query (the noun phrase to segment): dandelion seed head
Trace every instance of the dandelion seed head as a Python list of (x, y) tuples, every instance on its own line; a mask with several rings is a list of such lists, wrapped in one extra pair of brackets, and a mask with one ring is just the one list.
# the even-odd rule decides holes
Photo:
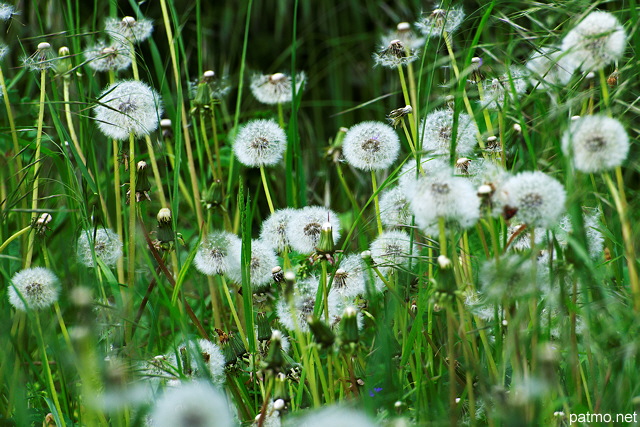
[(229, 232), (221, 231), (217, 231), (209, 234), (201, 244), (194, 258), (194, 265), (198, 271), (206, 275), (227, 274), (232, 266), (237, 262), (232, 258), (237, 255), (231, 248), (241, 245), (240, 239), (235, 235)]
[(569, 82), (575, 69), (574, 65), (569, 61), (564, 53), (557, 48), (553, 47), (545, 47), (533, 52), (526, 65), (529, 72), (529, 77), (531, 84), (545, 90), (564, 86)]
[(6, 3), (0, 3), (0, 20), (2, 21), (6, 21), (10, 19), (16, 14), (14, 6)]
[(123, 254), (123, 243), (119, 235), (110, 229), (102, 228), (84, 230), (80, 235), (77, 242), (77, 255), (79, 262), (88, 267), (94, 267), (94, 260), (93, 255), (95, 252), (95, 257), (101, 259), (104, 264), (108, 266), (114, 266), (118, 260)]
[(370, 249), (372, 258), (375, 263), (383, 267), (401, 267), (407, 265), (410, 257), (418, 254), (416, 247), (411, 245), (411, 238), (406, 232), (397, 230), (385, 231), (376, 238), (370, 245)]
[(262, 224), (261, 228), (260, 239), (268, 244), (277, 252), (285, 251), (290, 245), (287, 230), (288, 225), (295, 210), (291, 208), (284, 208), (276, 211), (267, 218)]
[(411, 198), (418, 178), (425, 176), (431, 176), (436, 174), (443, 170), (450, 170), (447, 162), (441, 158), (433, 158), (425, 157), (421, 159), (420, 171), (417, 171), (417, 163), (415, 159), (411, 159), (404, 164), (399, 174), (399, 186), (404, 191), (407, 198)]
[[(600, 230), (604, 227), (599, 219), (601, 212), (597, 209), (583, 208), (583, 214), (584, 228), (586, 236), (588, 253), (593, 260), (602, 257), (604, 246), (604, 235)], [(565, 214), (560, 221), (555, 236), (561, 247), (568, 247), (569, 237), (573, 232), (573, 228), (571, 220), (569, 216)]]
[(415, 217), (416, 224), (427, 234), (437, 234), (439, 229), (439, 219), (443, 218), (449, 225), (457, 225), (463, 228), (467, 228), (473, 226), (479, 218), (480, 212), (480, 202), (475, 187), (468, 179), (452, 176), (450, 172), (444, 170), (436, 174), (420, 178), (415, 184), (413, 193), (410, 199), (411, 210)]
[[(223, 384), (225, 380), (225, 357), (220, 347), (216, 344), (205, 339), (199, 339), (197, 342), (193, 341), (188, 341), (178, 346), (176, 350), (169, 353), (165, 358), (168, 365), (176, 369), (180, 366), (182, 370), (181, 374), (188, 378), (199, 378), (209, 376), (212, 378), (214, 384), (219, 385)], [(186, 366), (183, 360), (178, 364), (176, 356), (183, 358), (188, 359), (188, 366)], [(199, 370), (201, 366), (207, 369), (208, 373), (206, 375)]]
[(11, 279), (11, 284), (8, 289), (8, 296), (10, 304), (19, 311), (36, 310), (40, 310), (48, 307), (55, 303), (58, 299), (60, 289), (58, 279), (52, 271), (46, 268), (39, 267), (24, 269), (15, 274)]
[(407, 46), (399, 39), (394, 39), (380, 46), (377, 52), (373, 53), (373, 57), (375, 66), (380, 66), (390, 68), (396, 68), (399, 66), (405, 65), (414, 61), (418, 58), (416, 50)]
[(521, 97), (526, 91), (528, 84), (527, 73), (525, 68), (515, 65), (511, 65), (507, 73), (492, 79), (487, 79), (482, 82), (485, 97), (481, 105), (485, 108), (496, 110), (503, 107), (507, 99), (512, 101), (517, 98)]
[(575, 67), (587, 72), (599, 70), (613, 62), (621, 59), (626, 47), (626, 32), (615, 16), (609, 12), (595, 11), (588, 15), (565, 36), (562, 42), (562, 51), (566, 53), (566, 57)]
[[(452, 141), (453, 131), (454, 112), (447, 108), (436, 110), (430, 113), (422, 121), (420, 125), (419, 131), (422, 135), (423, 145), (423, 149), (428, 151), (432, 155), (449, 155)], [(460, 113), (458, 118), (456, 144), (456, 153), (459, 155), (467, 155), (472, 153), (477, 144), (476, 135), (479, 132), (475, 123), (467, 113)]]
[[(292, 102), (292, 78), (284, 73), (277, 73), (269, 75), (254, 75), (251, 79), (250, 88), (252, 93), (257, 100), (264, 104), (272, 105), (288, 103)], [(303, 71), (296, 74), (296, 93), (299, 91), (306, 80), (306, 75)]]
[(365, 121), (351, 127), (346, 134), (343, 141), (343, 153), (346, 160), (349, 164), (356, 168), (369, 171), (374, 170), (381, 170), (390, 167), (397, 158), (400, 148), (400, 143), (399, 138), (393, 128), (383, 122)]
[[(346, 256), (341, 260), (338, 268), (333, 275), (333, 280), (331, 288), (333, 290), (343, 297), (353, 297), (364, 294), (366, 277), (365, 272), (366, 266), (359, 254), (352, 254)], [(332, 278), (329, 274), (328, 281)]]
[(153, 31), (153, 24), (151, 20), (144, 18), (137, 20), (130, 16), (126, 16), (120, 20), (117, 18), (107, 18), (105, 21), (105, 30), (110, 37), (123, 43), (132, 43), (137, 44), (149, 38)]
[(292, 249), (302, 254), (309, 254), (314, 253), (319, 242), (323, 224), (327, 221), (331, 223), (333, 240), (336, 245), (340, 237), (341, 228), (339, 220), (337, 216), (332, 210), (318, 206), (307, 206), (292, 213), (290, 222), (287, 228), (287, 234)]
[(522, 172), (508, 179), (504, 184), (501, 191), (505, 197), (506, 205), (517, 210), (514, 220), (535, 227), (549, 228), (557, 224), (565, 208), (566, 193), (561, 183), (542, 172), (537, 171), (533, 172)]
[(285, 132), (274, 120), (265, 120), (260, 119), (250, 121), (241, 128), (235, 139), (233, 147), (234, 153), (240, 162), (245, 165), (251, 167), (258, 167), (275, 165), (281, 160), (287, 146), (287, 138)]
[(497, 302), (501, 303), (505, 297), (513, 300), (524, 297), (530, 294), (534, 288), (532, 285), (536, 279), (533, 270), (534, 265), (528, 255), (524, 256), (517, 254), (509, 254), (500, 258), (499, 263), (494, 259), (489, 260), (484, 263), (480, 270), (479, 276), (482, 294), (488, 302), (493, 303)]
[(167, 389), (156, 402), (151, 412), (150, 423), (152, 427), (233, 427), (235, 416), (225, 395), (217, 389), (203, 381), (195, 381), (180, 384), (179, 386)]
[[(276, 310), (281, 324), (287, 329), (291, 331), (295, 330), (296, 326), (303, 332), (309, 332), (309, 327), (307, 321), (308, 316), (313, 315), (314, 308), (319, 284), (319, 279), (313, 275), (303, 280), (297, 282), (293, 292), (293, 311), (290, 306), (284, 299), (280, 299), (276, 305)], [(336, 291), (330, 290), (328, 296), (327, 301), (329, 317), (331, 320), (340, 314), (340, 299)]]
[(572, 156), (573, 163), (576, 169), (586, 173), (595, 173), (609, 170), (621, 165), (626, 160), (629, 149), (629, 138), (623, 125), (616, 119), (601, 115), (588, 115), (572, 122), (569, 129), (564, 133), (562, 141), (562, 149), (565, 155)]
[(444, 32), (451, 34), (457, 30), (464, 20), (465, 14), (461, 7), (453, 7), (448, 9), (438, 8), (434, 9), (430, 14), (424, 14), (415, 24), (416, 28), (426, 37), (439, 37)]
[(24, 66), (30, 70), (39, 72), (45, 70), (52, 69), (54, 66), (54, 62), (57, 58), (49, 42), (42, 42), (39, 43), (35, 52), (31, 56), (27, 57), (22, 60)]
[(411, 29), (411, 24), (407, 22), (402, 22), (397, 25), (395, 30), (389, 31), (380, 38), (380, 46), (387, 46), (394, 40), (400, 40), (404, 47), (408, 49), (411, 52), (415, 52), (425, 44), (425, 37), (421, 37)]
[[(278, 265), (278, 260), (271, 245), (261, 240), (253, 239), (251, 245), (251, 258), (249, 262), (250, 283), (254, 290), (264, 287), (272, 282), (272, 269)], [(242, 283), (241, 245), (239, 241), (238, 244), (233, 245), (231, 249), (232, 251), (231, 264), (227, 274), (229, 278), (237, 283)]]
[(411, 216), (410, 203), (401, 186), (397, 186), (392, 189), (384, 191), (380, 198), (380, 214), (383, 225), (390, 227), (398, 227), (411, 224)]
[[(3, 43), (0, 43), (0, 61), (4, 59), (9, 52), (10, 51), (9, 46)], [(0, 96), (2, 95), (0, 92)]]
[(159, 94), (146, 84), (135, 80), (117, 81), (105, 89), (99, 97), (99, 102), (94, 108), (95, 119), (99, 128), (107, 137), (119, 140), (127, 140), (131, 134), (137, 137), (142, 137), (149, 134), (158, 128), (159, 118), (163, 111)]
[(87, 48), (83, 53), (88, 66), (94, 70), (101, 72), (125, 70), (130, 67), (132, 62), (131, 53), (127, 46), (117, 41), (112, 41), (109, 45), (104, 41), (98, 41), (95, 45)]

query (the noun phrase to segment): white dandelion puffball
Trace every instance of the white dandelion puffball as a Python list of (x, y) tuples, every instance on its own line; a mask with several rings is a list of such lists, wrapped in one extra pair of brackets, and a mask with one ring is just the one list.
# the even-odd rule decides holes
[(527, 73), (524, 68), (516, 65), (509, 66), (508, 72), (496, 78), (488, 78), (482, 82), (484, 93), (484, 98), (481, 104), (486, 108), (495, 110), (503, 107), (506, 100), (512, 101), (522, 96), (526, 91), (528, 83)]
[(267, 243), (277, 252), (284, 252), (290, 245), (289, 239), (287, 233), (287, 228), (292, 216), (295, 212), (295, 209), (289, 208), (277, 210), (272, 214), (262, 223), (260, 237), (261, 240)]
[(8, 290), (8, 296), (10, 304), (18, 310), (22, 311), (43, 309), (48, 307), (57, 301), (59, 294), (59, 282), (57, 277), (51, 270), (41, 267), (37, 267), (21, 270), (12, 277)]
[(298, 427), (324, 427), (328, 426), (335, 427), (376, 427), (378, 425), (362, 412), (349, 408), (343, 408), (339, 406), (330, 406), (323, 409), (310, 413), (303, 417), (297, 417), (291, 422), (285, 425), (289, 427), (297, 426)]
[(235, 139), (233, 146), (234, 153), (240, 162), (246, 166), (253, 167), (258, 167), (274, 165), (280, 161), (287, 146), (287, 138), (283, 129), (273, 120), (267, 120), (260, 119), (250, 121), (240, 129)]
[(562, 49), (573, 64), (585, 72), (600, 70), (607, 65), (622, 58), (626, 45), (626, 35), (624, 29), (615, 16), (608, 12), (596, 11), (586, 16), (583, 20), (566, 35), (562, 42)]
[(287, 228), (287, 234), (292, 249), (302, 254), (309, 254), (314, 253), (319, 242), (323, 224), (329, 222), (332, 226), (332, 233), (334, 244), (337, 244), (340, 237), (341, 226), (336, 214), (330, 209), (318, 206), (307, 206), (296, 211), (292, 214), (291, 219)]
[(575, 70), (574, 66), (564, 53), (556, 48), (552, 47), (544, 47), (532, 53), (526, 65), (526, 67), (529, 72), (529, 78), (532, 85), (546, 90), (564, 86), (569, 82)]
[(88, 267), (94, 267), (94, 260), (93, 255), (95, 252), (95, 257), (100, 259), (106, 266), (114, 266), (118, 260), (123, 254), (123, 243), (119, 235), (110, 229), (100, 228), (94, 229), (84, 230), (80, 235), (77, 242), (77, 255), (79, 262)]
[(12, 18), (12, 17), (15, 13), (15, 7), (6, 3), (0, 3), (0, 20), (2, 21), (6, 21)]
[[(319, 279), (313, 275), (305, 279), (297, 282), (293, 294), (293, 307), (282, 297), (276, 305), (276, 310), (281, 324), (290, 331), (296, 330), (296, 328), (303, 332), (309, 332), (309, 327), (307, 321), (308, 316), (313, 315), (319, 283)], [(335, 290), (330, 290), (328, 294), (327, 304), (328, 304), (329, 319), (333, 319), (340, 314), (340, 298)]]
[(383, 192), (380, 198), (380, 214), (382, 223), (387, 227), (397, 227), (411, 224), (411, 216), (410, 203), (401, 186), (396, 186), (398, 187)]
[[(180, 345), (176, 350), (171, 352), (166, 358), (167, 363), (172, 367), (176, 368), (181, 367), (183, 375), (189, 378), (195, 378), (204, 376), (199, 367), (205, 367), (215, 384), (220, 384), (224, 383), (225, 377), (225, 358), (221, 349), (218, 345), (205, 339), (199, 339), (197, 342), (193, 341), (189, 341)], [(182, 359), (179, 365), (177, 362), (176, 355)]]
[[(277, 257), (271, 245), (259, 240), (253, 239), (251, 245), (251, 258), (249, 262), (249, 266), (250, 282), (253, 289), (258, 289), (267, 285), (273, 280), (272, 269), (279, 265)], [(232, 256), (230, 266), (226, 276), (237, 283), (242, 283), (241, 241), (234, 245), (231, 248)]]
[[(420, 125), (419, 132), (422, 136), (423, 140), (423, 149), (429, 151), (431, 155), (449, 155), (452, 141), (453, 131), (454, 112), (448, 108), (436, 110), (428, 114), (423, 120)], [(476, 136), (478, 129), (475, 123), (467, 113), (460, 113), (458, 119), (457, 127), (456, 148), (455, 152), (459, 155), (467, 155), (472, 153), (477, 144)]]
[(135, 137), (142, 137), (149, 134), (158, 128), (159, 118), (163, 111), (159, 94), (146, 84), (135, 80), (118, 81), (107, 87), (99, 97), (98, 104), (94, 108), (95, 119), (99, 128), (107, 137), (119, 140), (127, 140), (132, 133)]
[(400, 143), (399, 138), (393, 128), (385, 123), (372, 121), (365, 121), (351, 127), (347, 132), (343, 141), (343, 153), (346, 160), (349, 164), (356, 168), (364, 170), (378, 170), (385, 169), (391, 166), (398, 156), (400, 148)]
[(448, 9), (438, 8), (434, 10), (429, 14), (425, 14), (415, 25), (418, 30), (426, 37), (439, 37), (444, 32), (451, 34), (457, 30), (464, 20), (465, 15), (463, 9), (458, 7)]
[(604, 115), (591, 115), (582, 117), (572, 122), (570, 127), (564, 134), (562, 140), (562, 149), (564, 154), (571, 157), (576, 169), (586, 173), (594, 173), (609, 170), (621, 165), (626, 160), (629, 149), (629, 140), (626, 130), (618, 120)]
[[(268, 75), (254, 75), (251, 80), (250, 87), (252, 93), (259, 102), (270, 105), (288, 103), (292, 101), (292, 78), (284, 73), (276, 73)], [(304, 72), (296, 73), (296, 92), (299, 91), (306, 80), (306, 75)]]
[(458, 225), (463, 228), (469, 228), (476, 223), (480, 215), (480, 200), (477, 195), (477, 191), (471, 182), (467, 178), (452, 176), (448, 171), (442, 171), (432, 176), (427, 176), (419, 179), (415, 184), (414, 190), (411, 196), (411, 210), (415, 217), (416, 224), (427, 234), (437, 234), (439, 230), (439, 219), (443, 218), (447, 224)]
[(508, 179), (504, 184), (501, 191), (507, 206), (517, 210), (514, 220), (535, 227), (550, 228), (558, 223), (565, 208), (566, 193), (562, 184), (555, 179), (542, 172), (537, 171), (533, 172), (522, 172)]
[(94, 70), (102, 72), (124, 70), (130, 67), (132, 62), (131, 51), (126, 45), (117, 41), (113, 41), (109, 44), (103, 41), (98, 41), (96, 44), (85, 49), (83, 53), (88, 66)]
[(236, 425), (235, 418), (225, 394), (203, 381), (195, 381), (181, 384), (177, 387), (167, 389), (161, 397), (156, 401), (151, 413), (151, 426), (156, 427), (232, 427)]
[(393, 230), (391, 231), (385, 231), (376, 238), (370, 245), (371, 256), (374, 262), (382, 267), (399, 267), (408, 265), (410, 257), (414, 257), (418, 255), (417, 248), (411, 245), (411, 238), (406, 232), (402, 231)]
[(144, 18), (137, 20), (130, 16), (126, 16), (122, 19), (114, 18), (107, 18), (105, 21), (105, 30), (112, 39), (135, 44), (139, 43), (147, 39), (151, 36), (153, 29), (153, 24), (151, 20)]
[(201, 244), (194, 258), (194, 265), (198, 271), (206, 275), (226, 274), (230, 271), (231, 266), (241, 262), (232, 258), (238, 254), (232, 248), (241, 245), (240, 238), (229, 232), (221, 231), (217, 231), (209, 234)]
[(387, 43), (380, 46), (377, 52), (373, 54), (373, 57), (375, 66), (380, 66), (390, 68), (396, 68), (399, 66), (405, 65), (414, 61), (418, 58), (417, 52), (408, 47), (399, 39), (394, 39)]
[[(599, 219), (601, 212), (597, 209), (583, 208), (583, 215), (584, 227), (588, 252), (592, 259), (596, 259), (602, 256), (604, 245), (604, 235), (600, 230), (603, 226)], [(558, 226), (555, 236), (561, 247), (567, 247), (569, 243), (569, 237), (573, 232), (573, 226), (569, 216), (565, 214), (562, 218)]]
[(411, 24), (407, 22), (402, 22), (397, 25), (396, 29), (388, 32), (380, 38), (380, 46), (388, 46), (393, 40), (398, 40), (407, 48), (411, 51), (417, 50), (423, 46), (426, 40), (426, 37), (421, 37), (411, 29)]
[(425, 176), (431, 176), (443, 170), (450, 170), (449, 165), (443, 158), (431, 158), (426, 156), (421, 159), (420, 169), (417, 171), (417, 163), (415, 159), (408, 160), (401, 169), (399, 175), (399, 185), (408, 197), (412, 194), (413, 189), (418, 178)]
[(356, 254), (351, 254), (342, 259), (339, 264), (338, 268), (333, 274), (328, 276), (328, 283), (333, 278), (331, 289), (344, 297), (354, 297), (365, 293), (366, 279), (366, 266), (360, 255)]

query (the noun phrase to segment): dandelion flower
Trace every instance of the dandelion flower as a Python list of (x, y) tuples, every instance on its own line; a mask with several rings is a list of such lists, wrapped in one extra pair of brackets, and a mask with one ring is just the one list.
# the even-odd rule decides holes
[[(360, 255), (356, 254), (351, 254), (341, 260), (338, 268), (333, 275), (333, 280), (331, 288), (344, 297), (354, 297), (365, 292), (365, 282), (366, 278), (365, 273), (366, 267)], [(329, 276), (328, 281), (332, 279)]]
[[(583, 215), (584, 227), (586, 236), (588, 253), (592, 259), (596, 259), (602, 256), (604, 245), (604, 238), (603, 234), (600, 230), (603, 226), (599, 219), (601, 212), (597, 209), (593, 209), (583, 208)], [(573, 227), (569, 216), (565, 214), (562, 218), (558, 226), (558, 231), (554, 234), (561, 247), (568, 247), (569, 237), (573, 232)]]
[(105, 89), (100, 96), (98, 105), (94, 108), (95, 117), (99, 128), (107, 137), (119, 140), (127, 140), (131, 134), (137, 137), (145, 136), (157, 129), (159, 122), (159, 117), (162, 113), (162, 107), (159, 94), (143, 82), (132, 80), (116, 82)]
[(54, 67), (54, 62), (56, 58), (55, 54), (49, 42), (42, 42), (38, 44), (35, 53), (28, 57), (23, 59), (24, 66), (30, 70), (39, 72), (45, 70), (50, 69)]
[(397, 25), (395, 30), (390, 31), (380, 38), (380, 46), (387, 46), (394, 40), (399, 40), (405, 47), (411, 51), (414, 51), (423, 46), (426, 40), (423, 36), (422, 38), (411, 29), (411, 24), (407, 22), (402, 22)]
[(340, 235), (341, 228), (340, 223), (335, 213), (329, 209), (318, 206), (309, 206), (298, 210), (293, 213), (287, 229), (288, 238), (292, 249), (302, 254), (309, 254), (314, 253), (319, 242), (323, 224), (329, 222), (332, 227), (332, 233), (334, 245), (338, 242)]
[(240, 129), (235, 139), (233, 147), (234, 152), (239, 161), (243, 164), (250, 167), (258, 167), (274, 165), (280, 161), (287, 146), (287, 138), (283, 129), (273, 120), (264, 120), (260, 119), (250, 121)]
[(15, 13), (15, 9), (14, 6), (4, 3), (0, 3), (0, 21), (6, 21), (12, 18)]
[(572, 156), (573, 162), (576, 169), (586, 173), (593, 173), (605, 171), (619, 166), (626, 160), (629, 149), (629, 140), (626, 130), (618, 120), (604, 115), (589, 115), (572, 122), (570, 127), (565, 133), (562, 140), (562, 149), (565, 155)]
[[(251, 247), (251, 258), (249, 263), (250, 282), (254, 290), (269, 284), (272, 280), (272, 269), (279, 264), (272, 247), (268, 244), (260, 240), (252, 240)], [(231, 247), (232, 254), (230, 267), (227, 273), (230, 279), (238, 283), (242, 283), (241, 247), (241, 243), (239, 242)]]
[(93, 255), (95, 252), (95, 257), (100, 259), (105, 265), (110, 266), (115, 265), (118, 259), (122, 257), (123, 253), (123, 243), (119, 235), (110, 229), (102, 228), (92, 229), (83, 231), (78, 239), (77, 246), (77, 256), (79, 261), (87, 267), (94, 267), (94, 260)]
[(167, 389), (161, 397), (157, 400), (151, 413), (151, 426), (156, 427), (231, 427), (235, 425), (235, 417), (230, 408), (230, 404), (224, 394), (204, 381), (196, 381), (182, 384), (178, 387)]
[(11, 280), (12, 285), (8, 287), (8, 295), (10, 304), (20, 311), (37, 310), (47, 308), (57, 301), (59, 293), (59, 286), (58, 279), (53, 272), (48, 269), (41, 267), (36, 267), (22, 270), (15, 274)]
[[(173, 353), (166, 357), (166, 363), (175, 368), (181, 367), (181, 373), (188, 378), (196, 378), (206, 376), (210, 376), (215, 384), (222, 384), (225, 379), (225, 358), (222, 351), (218, 345), (205, 339), (199, 339), (197, 342), (193, 341), (189, 341), (180, 345)], [(208, 373), (206, 375), (199, 371), (201, 367), (207, 368)], [(180, 363), (177, 362), (176, 355), (180, 358)]]
[(267, 218), (262, 224), (260, 236), (261, 240), (269, 244), (272, 248), (278, 252), (284, 252), (290, 245), (289, 238), (287, 234), (287, 228), (292, 216), (295, 212), (295, 210), (290, 208), (284, 208), (276, 211)]
[(586, 16), (583, 20), (566, 35), (562, 42), (562, 49), (566, 54), (568, 60), (585, 72), (600, 70), (607, 65), (622, 58), (626, 44), (626, 35), (624, 29), (615, 16), (607, 12), (595, 11)]
[(417, 179), (422, 176), (431, 176), (442, 170), (448, 170), (449, 166), (447, 162), (440, 158), (423, 157), (421, 160), (420, 171), (417, 171), (417, 163), (415, 159), (411, 159), (404, 164), (399, 174), (399, 187), (401, 187), (407, 196), (411, 195)]
[(507, 206), (517, 210), (514, 220), (535, 227), (549, 228), (557, 224), (564, 210), (566, 195), (564, 188), (560, 182), (541, 172), (522, 172), (508, 179), (505, 183), (501, 191)]
[(567, 84), (570, 80), (573, 74), (575, 67), (563, 52), (553, 47), (543, 47), (532, 54), (527, 62), (526, 67), (529, 72), (529, 78), (532, 85), (540, 87), (542, 89), (548, 90), (557, 87), (561, 87)]
[[(292, 78), (284, 73), (276, 73), (269, 75), (254, 75), (251, 80), (250, 88), (255, 98), (262, 103), (272, 105), (288, 103), (292, 101)], [(296, 93), (298, 92), (306, 80), (306, 76), (304, 72), (296, 73)]]
[[(423, 149), (428, 151), (433, 155), (449, 155), (452, 141), (453, 131), (454, 112), (448, 108), (436, 110), (430, 113), (421, 123), (419, 131), (422, 135), (423, 145)], [(475, 123), (467, 113), (460, 113), (458, 118), (456, 144), (456, 153), (459, 155), (466, 155), (472, 152), (477, 144), (476, 137), (478, 130)]]
[(410, 209), (410, 203), (401, 186), (385, 191), (380, 198), (380, 214), (382, 223), (388, 227), (396, 227), (410, 224), (412, 215)]
[(402, 41), (398, 39), (394, 39), (388, 43), (380, 46), (378, 52), (374, 53), (373, 58), (376, 66), (381, 66), (389, 68), (396, 68), (399, 66), (405, 65), (414, 61), (418, 58), (416, 51), (404, 45)]
[(350, 128), (346, 134), (343, 141), (343, 153), (347, 162), (355, 168), (366, 170), (378, 170), (385, 169), (392, 165), (398, 155), (400, 148), (399, 138), (393, 128), (383, 122), (367, 121), (358, 124)]
[[(283, 299), (279, 300), (276, 306), (276, 310), (280, 321), (283, 326), (289, 330), (294, 330), (298, 328), (303, 332), (309, 332), (309, 327), (307, 321), (307, 317), (313, 314), (319, 283), (318, 277), (311, 276), (306, 279), (297, 282), (292, 296), (293, 300), (292, 307)], [(329, 291), (327, 302), (328, 306), (329, 318), (334, 319), (340, 312), (340, 299), (337, 293), (333, 290)]]
[(153, 24), (151, 20), (144, 18), (137, 20), (130, 16), (126, 16), (121, 20), (114, 18), (107, 18), (105, 22), (105, 30), (112, 39), (119, 40), (122, 42), (126, 41), (132, 43), (137, 44), (149, 38), (153, 31)]
[(299, 417), (287, 426), (312, 427), (323, 427), (327, 426), (336, 427), (375, 427), (378, 425), (371, 420), (363, 413), (354, 409), (344, 408), (337, 406), (330, 406), (311, 413), (303, 417)]
[(484, 91), (484, 98), (481, 106), (490, 109), (498, 109), (503, 107), (507, 99), (512, 100), (518, 98), (525, 93), (528, 85), (527, 76), (525, 69), (519, 66), (513, 65), (509, 67), (509, 71), (499, 77), (491, 79), (487, 79), (482, 82)]
[(522, 256), (518, 254), (510, 254), (500, 257), (499, 261), (492, 259), (485, 262), (482, 266), (480, 270), (479, 276), (482, 287), (482, 294), (487, 298), (488, 302), (502, 302), (505, 297), (512, 299), (516, 299), (530, 294), (532, 290), (535, 279), (533, 272), (534, 265), (529, 256)]
[(411, 245), (411, 238), (405, 231), (384, 231), (370, 245), (371, 256), (374, 262), (382, 267), (398, 267), (407, 265), (410, 257), (417, 255), (417, 249)]
[(235, 265), (239, 260), (233, 260), (233, 257), (237, 255), (231, 248), (241, 245), (240, 240), (237, 236), (229, 232), (221, 231), (217, 231), (209, 234), (201, 244), (194, 258), (194, 265), (198, 271), (206, 275), (226, 274), (231, 270), (231, 265)]
[(473, 226), (479, 218), (480, 212), (480, 201), (473, 185), (468, 179), (452, 176), (450, 172), (444, 170), (434, 175), (421, 178), (416, 182), (413, 194), (411, 198), (411, 208), (418, 226), (428, 234), (437, 234), (439, 230), (439, 219), (443, 218), (445, 222), (467, 228)]
[(130, 49), (125, 45), (117, 41), (108, 44), (100, 40), (97, 44), (88, 48), (83, 53), (89, 67), (96, 71), (103, 72), (124, 70), (130, 67), (132, 62)]
[(426, 37), (437, 37), (441, 36), (443, 32), (450, 34), (456, 31), (464, 20), (465, 15), (462, 8), (456, 7), (454, 8), (446, 9), (438, 8), (434, 10), (429, 14), (424, 16), (415, 24), (419, 31)]

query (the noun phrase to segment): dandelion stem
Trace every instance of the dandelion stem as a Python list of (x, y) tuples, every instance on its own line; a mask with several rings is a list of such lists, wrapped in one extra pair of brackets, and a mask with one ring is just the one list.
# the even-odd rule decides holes
[(230, 293), (228, 285), (224, 276), (220, 274), (219, 278), (220, 277), (223, 287), (224, 292), (226, 297), (235, 322), (236, 326), (244, 344), (246, 349), (249, 350), (249, 346), (247, 337), (244, 331), (244, 328), (240, 320), (237, 312), (235, 308), (235, 305)]
[(128, 268), (128, 274), (129, 300), (125, 304), (125, 312), (128, 312), (131, 306), (135, 292), (135, 265), (136, 213), (137, 201), (135, 177), (136, 166), (135, 165), (135, 138), (132, 132), (129, 137), (129, 223), (129, 233), (128, 237), (129, 241)]
[[(37, 211), (38, 205), (39, 183), (39, 174), (41, 166), (41, 151), (42, 135), (44, 116), (45, 99), (46, 89), (46, 74), (47, 70), (43, 69), (40, 74), (40, 89), (39, 110), (37, 126), (36, 141), (35, 140), (36, 150), (34, 161), (33, 185), (31, 211), (35, 214)], [(27, 252), (25, 260), (25, 268), (29, 268), (31, 265), (33, 254), (35, 236), (35, 232), (29, 235), (27, 248)]]
[(15, 233), (6, 240), (0, 246), (0, 253), (14, 240), (27, 232), (32, 228), (31, 224)]
[(602, 67), (599, 71), (600, 82), (602, 97), (604, 104), (608, 116), (611, 116), (610, 105), (610, 99), (609, 95), (607, 79), (604, 73), (604, 69)]
[[(406, 105), (411, 105), (410, 96), (408, 91), (403, 69), (401, 65), (398, 65), (398, 71), (403, 94)], [(414, 141), (417, 141), (417, 127), (413, 112), (408, 114), (408, 118), (410, 125), (411, 133)], [(412, 105), (412, 110), (414, 107)]]
[(265, 193), (271, 214), (273, 214), (275, 210), (274, 207), (271, 197), (269, 189), (265, 172), (264, 166), (261, 166), (260, 169), (262, 182), (264, 187)]
[(36, 333), (43, 361), (42, 362), (50, 391), (58, 415), (57, 420), (61, 427), (66, 427), (63, 414), (55, 387), (51, 370), (46, 352), (46, 348), (44, 338), (38, 313), (35, 313)]
[(371, 176), (373, 191), (374, 202), (375, 208), (375, 213), (377, 225), (378, 233), (380, 236), (383, 232), (382, 223), (381, 221), (379, 201), (378, 193), (378, 189), (376, 177), (374, 169), (371, 172)]

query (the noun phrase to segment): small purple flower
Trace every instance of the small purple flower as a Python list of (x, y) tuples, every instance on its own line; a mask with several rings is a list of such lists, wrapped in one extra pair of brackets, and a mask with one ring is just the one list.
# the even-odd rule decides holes
[(384, 388), (374, 387), (374, 389), (369, 391), (369, 395), (370, 397), (374, 397), (376, 393), (378, 393), (383, 390), (383, 389)]

